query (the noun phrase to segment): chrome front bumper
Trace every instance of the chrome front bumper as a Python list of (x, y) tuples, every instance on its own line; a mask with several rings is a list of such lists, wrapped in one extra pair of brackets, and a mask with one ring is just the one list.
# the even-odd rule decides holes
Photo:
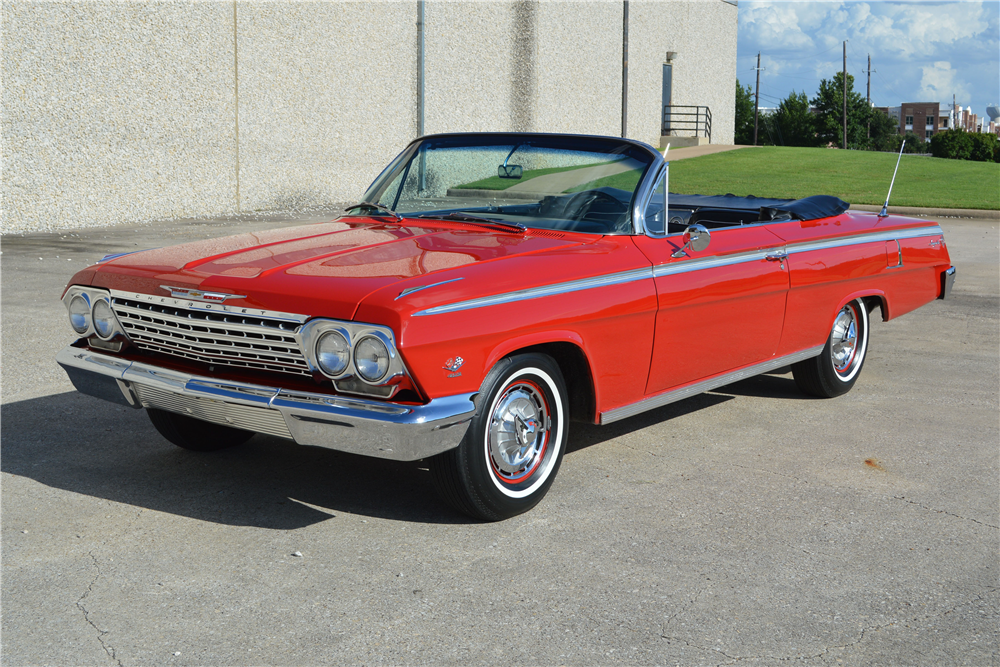
[(424, 405), (417, 406), (303, 392), (201, 377), (118, 358), (69, 345), (58, 353), (56, 360), (65, 370), (78, 391), (105, 400), (135, 408), (158, 408), (233, 427), (290, 439), (299, 444), (394, 460), (409, 461), (429, 457), (456, 447), (461, 441), (475, 412), (474, 393), (437, 398)]

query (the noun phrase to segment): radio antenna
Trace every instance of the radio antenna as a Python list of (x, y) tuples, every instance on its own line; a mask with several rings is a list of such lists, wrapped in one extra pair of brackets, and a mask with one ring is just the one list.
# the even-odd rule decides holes
[(905, 146), (905, 139), (904, 139), (901, 146), (899, 155), (897, 158), (897, 162), (887, 197), (878, 217), (880, 218), (888, 216), (887, 208), (895, 178), (898, 171), (899, 162), (903, 153), (903, 150)]

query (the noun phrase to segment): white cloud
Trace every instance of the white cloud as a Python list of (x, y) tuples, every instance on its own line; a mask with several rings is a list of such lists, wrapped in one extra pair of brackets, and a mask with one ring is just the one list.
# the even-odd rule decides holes
[(965, 82), (961, 80), (957, 71), (952, 68), (950, 63), (946, 61), (939, 61), (930, 66), (922, 67), (921, 87), (918, 93), (919, 101), (936, 101), (941, 102), (949, 100), (954, 94), (959, 100), (969, 97), (969, 89)]
[(961, 103), (980, 109), (1000, 96), (1000, 2), (993, 0), (935, 1), (812, 1), (742, 0), (739, 5), (738, 70), (742, 81), (753, 79), (753, 61), (759, 49), (767, 69), (760, 74), (762, 91), (766, 87), (770, 95), (783, 98), (793, 90), (804, 90), (813, 97), (821, 79), (828, 79), (841, 69), (841, 43), (847, 39), (847, 71), (855, 77), (855, 90), (865, 91), (867, 58), (872, 58), (871, 97), (876, 104), (893, 106), (905, 101), (949, 101), (954, 93)]
[(812, 40), (798, 25), (798, 19), (794, 7), (788, 3), (761, 3), (749, 7), (740, 14), (740, 31), (745, 33), (755, 42), (761, 44), (779, 44), (784, 48), (812, 48)]

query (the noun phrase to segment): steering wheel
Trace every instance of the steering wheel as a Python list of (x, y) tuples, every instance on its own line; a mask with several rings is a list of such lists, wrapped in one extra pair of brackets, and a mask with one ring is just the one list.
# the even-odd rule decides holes
[[(598, 190), (586, 190), (575, 194), (568, 199), (564, 208), (563, 216), (570, 220), (596, 222), (608, 225), (608, 231), (622, 231), (617, 229), (625, 218), (624, 214), (628, 212), (628, 207), (619, 200), (605, 192)], [(604, 210), (593, 211), (596, 204), (611, 204)], [(620, 216), (615, 220), (610, 220), (605, 216), (615, 216)], [(596, 215), (588, 218), (591, 213)]]

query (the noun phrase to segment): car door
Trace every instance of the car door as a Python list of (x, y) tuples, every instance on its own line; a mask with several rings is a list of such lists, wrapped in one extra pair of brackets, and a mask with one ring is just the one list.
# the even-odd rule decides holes
[(653, 348), (646, 393), (653, 394), (770, 359), (776, 352), (782, 330), (789, 280), (783, 241), (761, 225), (738, 225), (709, 230), (710, 242), (704, 250), (679, 252), (683, 244), (682, 233), (639, 235), (632, 238), (652, 264), (658, 303)]

